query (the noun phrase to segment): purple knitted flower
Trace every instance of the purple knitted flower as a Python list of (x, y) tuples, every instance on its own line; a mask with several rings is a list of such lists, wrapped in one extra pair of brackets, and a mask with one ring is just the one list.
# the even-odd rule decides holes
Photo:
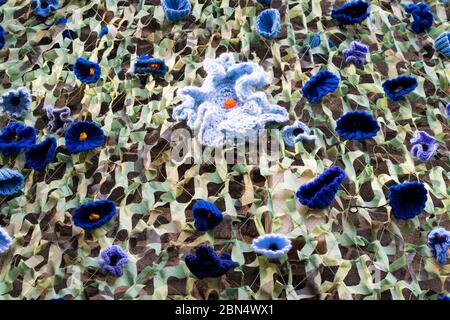
[(435, 228), (429, 233), (428, 238), (428, 245), (433, 256), (436, 260), (441, 265), (445, 264), (449, 255), (450, 245), (450, 232), (442, 228)]
[(114, 277), (118, 277), (122, 276), (123, 272), (124, 265), (128, 262), (128, 258), (127, 254), (123, 251), (121, 247), (117, 245), (112, 245), (106, 249), (101, 253), (101, 257), (97, 260), (101, 270), (105, 274), (110, 274), (114, 276)]
[(413, 145), (410, 151), (412, 156), (417, 157), (420, 161), (425, 162), (429, 161), (437, 152), (438, 144), (435, 138), (423, 131), (417, 131), (415, 138), (410, 140)]
[(365, 64), (365, 60), (366, 56), (369, 52), (368, 46), (364, 44), (357, 41), (352, 41), (349, 48), (344, 50), (343, 51), (346, 63), (352, 63), (356, 66), (360, 68)]

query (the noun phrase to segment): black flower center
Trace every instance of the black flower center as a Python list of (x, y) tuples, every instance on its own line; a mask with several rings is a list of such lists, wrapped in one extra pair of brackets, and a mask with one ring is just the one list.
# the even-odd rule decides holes
[(293, 130), (293, 134), (296, 136), (297, 136), (304, 133), (304, 130), (301, 128), (297, 128)]
[(46, 2), (45, 0), (41, 2), (41, 8), (45, 9), (46, 7), (47, 9), (48, 5), (47, 0)]
[(204, 216), (209, 219), (213, 218), (213, 216), (211, 212), (207, 210), (201, 209), (197, 211), (199, 212), (198, 213), (203, 216)]
[(18, 106), (20, 103), (20, 97), (16, 96), (15, 96), (13, 97), (12, 97), (10, 101), (11, 101), (11, 104), (15, 105), (13, 106)]
[(280, 249), (279, 248), (277, 244), (273, 243), (271, 243), (268, 248), (268, 249), (272, 251), (276, 251)]
[(113, 254), (109, 256), (110, 263), (108, 263), (112, 266), (115, 266), (119, 260), (119, 258), (117, 254)]
[(423, 152), (424, 151), (428, 151), (429, 148), (427, 144), (423, 144), (421, 145), (422, 147)]

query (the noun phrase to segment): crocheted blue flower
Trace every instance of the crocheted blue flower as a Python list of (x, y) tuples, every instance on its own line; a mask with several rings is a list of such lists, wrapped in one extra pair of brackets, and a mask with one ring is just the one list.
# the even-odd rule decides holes
[(438, 145), (435, 138), (427, 133), (423, 131), (417, 131), (415, 138), (411, 139), (412, 147), (410, 151), (412, 156), (417, 157), (420, 161), (425, 162), (429, 161), (436, 153), (438, 148)]
[(123, 275), (123, 267), (127, 264), (128, 260), (128, 255), (120, 246), (116, 245), (110, 246), (101, 253), (101, 257), (98, 259), (98, 263), (101, 269), (102, 273), (111, 275), (115, 277), (119, 277)]
[(365, 63), (365, 59), (367, 54), (368, 54), (369, 50), (368, 46), (360, 42), (356, 41), (352, 41), (349, 48), (344, 50), (343, 51), (344, 56), (346, 64), (347, 63), (352, 63), (356, 66), (360, 68), (362, 68)]
[(317, 73), (308, 80), (302, 89), (303, 96), (307, 99), (310, 104), (318, 103), (326, 95), (335, 91), (338, 87), (340, 82), (340, 78), (331, 72), (326, 70), (322, 70)]
[(257, 17), (256, 22), (256, 29), (259, 35), (265, 38), (270, 39), (274, 39), (278, 35), (281, 30), (281, 26), (280, 15), (279, 11), (276, 9), (266, 9), (260, 13)]
[(346, 3), (340, 7), (332, 10), (332, 14), (331, 15), (333, 19), (335, 19), (344, 24), (351, 24), (360, 23), (366, 19), (370, 14), (370, 3), (360, 0), (356, 0), (358, 1), (353, 1)]
[(101, 75), (101, 71), (100, 67), (97, 63), (93, 62), (79, 56), (73, 66), (73, 70), (77, 78), (82, 82), (88, 84), (96, 83), (99, 79)]
[(197, 231), (206, 231), (212, 229), (223, 221), (223, 216), (222, 212), (218, 209), (214, 203), (206, 201), (201, 199), (196, 202), (192, 208), (193, 216), (195, 220), (195, 227)]
[(394, 101), (398, 101), (405, 95), (413, 91), (418, 85), (417, 79), (412, 76), (403, 75), (393, 79), (387, 80), (382, 84), (382, 86), (387, 96)]
[(32, 127), (26, 126), (19, 122), (11, 121), (7, 126), (2, 129), (2, 133), (0, 135), (0, 152), (5, 155), (10, 155), (14, 156), (18, 154), (21, 149), (26, 149), (31, 145), (35, 144), (36, 138), (36, 130)]
[(169, 22), (176, 22), (185, 18), (189, 15), (192, 9), (191, 10), (191, 5), (189, 0), (162, 0), (162, 5), (164, 10), (165, 16)]
[(4, 48), (6, 41), (6, 36), (4, 28), (1, 25), (0, 28), (0, 50)]
[(56, 139), (52, 137), (48, 137), (48, 138), (39, 144), (36, 144), (28, 148), (28, 149), (25, 153), (26, 160), (26, 164), (32, 168), (39, 171), (43, 170), (48, 164), (52, 162), (55, 156), (57, 146)]
[(450, 232), (443, 228), (435, 228), (429, 233), (428, 238), (428, 246), (433, 256), (439, 264), (446, 264), (447, 259), (450, 254)]
[(24, 178), (22, 174), (18, 171), (7, 168), (2, 168), (0, 171), (0, 195), (7, 196), (15, 194), (19, 192), (19, 190), (23, 188), (24, 184)]
[(309, 44), (311, 48), (315, 48), (319, 46), (321, 42), (320, 35), (320, 33), (315, 33), (310, 37)]
[(333, 201), (342, 183), (346, 177), (345, 171), (337, 166), (333, 166), (325, 171), (314, 180), (308, 183), (303, 185), (297, 190), (296, 195), (299, 200), (302, 204), (314, 209), (322, 209), (330, 205)]
[(349, 140), (360, 140), (369, 139), (377, 135), (380, 128), (376, 119), (368, 112), (364, 110), (355, 110), (347, 113), (343, 115), (337, 120), (336, 125), (336, 132), (341, 138)]
[(300, 121), (296, 121), (293, 125), (289, 125), (284, 127), (282, 131), (283, 138), (286, 145), (294, 147), (297, 142), (305, 140), (309, 141), (313, 141), (315, 140), (315, 136), (311, 132), (310, 128), (307, 127), (307, 125)]
[(34, 9), (34, 14), (40, 17), (44, 18), (49, 16), (52, 12), (57, 10), (59, 6), (58, 0), (32, 0), (32, 5)]
[(265, 5), (270, 6), (272, 1), (270, 0), (257, 0), (258, 3)]
[(209, 246), (203, 245), (197, 248), (195, 254), (190, 254), (186, 256), (185, 261), (187, 266), (193, 275), (200, 279), (211, 277), (212, 278), (220, 277), (231, 269), (233, 269), (239, 264), (231, 260), (231, 257), (229, 253), (223, 253), (220, 257), (215, 253), (214, 249)]
[(444, 56), (449, 57), (450, 57), (450, 32), (444, 31), (446, 32), (441, 33), (435, 40), (435, 46), (436, 50), (444, 55)]
[(88, 230), (92, 230), (100, 227), (109, 221), (116, 213), (116, 207), (114, 202), (107, 200), (98, 200), (83, 204), (79, 208), (75, 209), (72, 215), (73, 221), (75, 225), (84, 229)]
[(46, 106), (44, 109), (46, 113), (48, 120), (47, 126), (50, 130), (50, 131), (54, 132), (58, 134), (63, 134), (70, 125), (72, 124), (73, 120), (71, 116), (71, 110), (68, 106), (61, 108), (55, 108), (52, 106)]
[(1, 254), (7, 251), (10, 247), (12, 243), (12, 239), (8, 233), (4, 228), (0, 227), (0, 254)]
[(252, 245), (253, 250), (257, 253), (261, 254), (265, 256), (269, 259), (276, 259), (288, 253), (292, 247), (291, 242), (287, 237), (281, 234), (267, 234), (259, 237), (253, 240)]
[(134, 74), (154, 74), (162, 76), (164, 76), (168, 69), (164, 61), (160, 59), (152, 57), (153, 56), (147, 56), (143, 55), (145, 56), (139, 56), (135, 63), (134, 64)]
[(419, 34), (424, 32), (432, 26), (434, 19), (433, 13), (431, 11), (429, 6), (425, 3), (421, 3), (417, 4), (408, 4), (404, 7), (406, 12), (412, 14), (413, 18), (412, 28), (415, 33)]
[(393, 213), (395, 218), (401, 220), (407, 220), (412, 218), (420, 214), (425, 207), (427, 199), (427, 191), (423, 183), (415, 182), (408, 182), (406, 183), (398, 184), (390, 187), (388, 195), (389, 203), (392, 208)]
[(182, 104), (174, 108), (172, 117), (179, 121), (187, 119), (188, 126), (195, 131), (201, 144), (213, 147), (222, 145), (225, 140), (235, 144), (234, 138), (243, 138), (253, 141), (257, 140), (257, 136), (262, 132), (268, 122), (283, 122), (289, 119), (288, 113), (284, 108), (270, 103), (265, 93), (257, 90), (270, 83), (267, 75), (262, 68), (253, 62), (235, 63), (232, 53), (224, 53), (217, 59), (205, 61), (205, 69), (208, 74), (201, 88), (192, 86), (178, 90), (178, 96), (182, 99)]
[(16, 90), (12, 89), (3, 94), (0, 100), (0, 110), (4, 113), (11, 117), (15, 117), (19, 118), (30, 111), (30, 106), (32, 101), (29, 89), (24, 87), (22, 87)]
[(102, 145), (104, 141), (105, 137), (103, 132), (101, 128), (96, 124), (92, 122), (86, 121), (78, 121), (72, 123), (67, 130), (65, 134), (65, 140), (67, 149), (71, 153), (78, 153), (94, 149)]
[(101, 38), (106, 35), (107, 35), (109, 31), (108, 26), (105, 25), (104, 27), (103, 25), (100, 31), (99, 36)]

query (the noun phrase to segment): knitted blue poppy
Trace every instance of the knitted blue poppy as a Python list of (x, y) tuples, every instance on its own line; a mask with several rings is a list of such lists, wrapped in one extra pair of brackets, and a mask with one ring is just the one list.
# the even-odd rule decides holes
[(318, 103), (327, 94), (335, 92), (338, 87), (339, 87), (340, 79), (339, 77), (327, 70), (322, 70), (317, 73), (308, 80), (302, 89), (303, 96), (307, 99), (310, 104)]
[(79, 57), (73, 66), (73, 70), (77, 78), (82, 82), (88, 84), (96, 83), (99, 79), (101, 75), (101, 70), (99, 64), (90, 61), (84, 58)]
[(107, 35), (109, 31), (108, 26), (105, 25), (104, 27), (103, 25), (100, 31), (99, 36), (101, 38), (106, 35)]
[(257, 0), (258, 3), (265, 5), (270, 6), (272, 1), (270, 0)]
[(14, 156), (18, 154), (21, 149), (26, 149), (31, 145), (35, 144), (36, 138), (36, 130), (32, 127), (26, 126), (19, 122), (11, 121), (7, 126), (2, 129), (2, 133), (0, 135), (0, 152), (5, 155), (10, 155)]
[(280, 15), (279, 11), (276, 9), (266, 9), (260, 13), (257, 17), (256, 22), (256, 29), (259, 35), (265, 38), (270, 39), (274, 39), (278, 35), (281, 30), (281, 26)]
[(96, 124), (92, 122), (86, 121), (76, 121), (71, 124), (67, 130), (65, 134), (65, 140), (67, 149), (71, 153), (78, 153), (94, 149), (102, 145), (104, 141), (105, 137), (103, 132), (101, 128)]
[(4, 28), (1, 25), (0, 28), (0, 50), (4, 48), (6, 41), (6, 36)]
[(360, 23), (366, 19), (370, 14), (370, 4), (367, 2), (361, 0), (357, 0), (346, 3), (340, 7), (332, 10), (332, 14), (331, 15), (333, 19), (335, 19), (344, 24), (351, 24)]
[(12, 239), (8, 233), (4, 228), (0, 227), (0, 254), (1, 254), (7, 251), (10, 247), (12, 243)]
[(185, 18), (190, 14), (191, 10), (192, 10), (191, 5), (189, 0), (162, 0), (162, 4), (165, 16), (169, 22), (176, 22)]
[(212, 229), (223, 221), (223, 216), (222, 212), (218, 209), (214, 203), (200, 199), (194, 205), (192, 209), (194, 220), (195, 218), (195, 227), (197, 231), (206, 231)]
[(44, 18), (49, 16), (52, 12), (57, 10), (59, 6), (58, 0), (32, 0), (32, 5), (34, 9), (34, 14), (40, 17)]
[(436, 50), (445, 56), (449, 58), (450, 58), (450, 32), (444, 31), (446, 32), (441, 33), (435, 40), (435, 46)]
[(437, 153), (438, 145), (435, 138), (427, 133), (423, 131), (417, 131), (415, 138), (410, 140), (412, 147), (410, 151), (413, 157), (417, 157), (420, 161), (425, 162), (429, 161), (433, 156)]
[(15, 194), (19, 192), (19, 190), (23, 188), (24, 184), (24, 178), (22, 174), (18, 171), (7, 168), (2, 168), (0, 171), (0, 195), (7, 196)]
[(224, 253), (220, 256), (217, 255), (212, 247), (204, 245), (197, 247), (195, 254), (190, 254), (186, 256), (185, 261), (187, 266), (193, 275), (200, 279), (211, 277), (212, 278), (220, 277), (230, 270), (235, 268), (239, 264), (231, 260), (231, 257), (229, 253)]
[(102, 273), (111, 275), (115, 277), (119, 277), (123, 275), (123, 267), (127, 264), (128, 260), (128, 255), (120, 246), (116, 245), (110, 246), (101, 253), (101, 257), (98, 259), (98, 263), (101, 269)]
[(18, 118), (22, 116), (30, 111), (30, 106), (32, 101), (29, 89), (24, 87), (22, 87), (16, 90), (12, 89), (3, 94), (0, 100), (0, 110), (4, 113), (11, 117), (15, 117)]
[(68, 106), (61, 108), (55, 108), (52, 106), (46, 106), (44, 109), (46, 113), (48, 120), (47, 126), (50, 130), (50, 131), (54, 132), (58, 134), (63, 134), (70, 125), (72, 124), (73, 120), (71, 116), (71, 110)]
[(309, 141), (313, 141), (315, 140), (315, 136), (311, 132), (310, 128), (307, 127), (307, 125), (300, 121), (296, 121), (293, 125), (289, 125), (284, 127), (282, 131), (283, 138), (286, 145), (290, 146), (294, 146), (297, 142), (305, 140)]
[(406, 12), (412, 14), (413, 18), (412, 28), (415, 33), (419, 34), (424, 32), (432, 26), (434, 19), (433, 13), (431, 11), (429, 6), (425, 3), (420, 3), (416, 4), (408, 4), (404, 7)]
[(403, 75), (393, 79), (387, 80), (382, 84), (382, 86), (387, 96), (394, 101), (398, 101), (405, 95), (413, 91), (418, 86), (418, 82), (416, 78), (412, 76)]
[(423, 183), (415, 182), (409, 182), (405, 183), (399, 184), (390, 187), (388, 195), (389, 203), (392, 208), (393, 213), (395, 218), (401, 220), (407, 220), (413, 218), (421, 213), (424, 208), (425, 208), (427, 199), (427, 191)]
[(153, 56), (147, 56), (143, 55), (145, 56), (139, 56), (135, 63), (134, 64), (134, 74), (144, 74), (142, 75), (150, 74), (154, 74), (162, 76), (164, 76), (168, 69), (164, 61), (160, 59), (152, 57)]
[(364, 110), (355, 110), (347, 113), (343, 115), (337, 120), (336, 125), (336, 132), (341, 138), (349, 140), (360, 140), (369, 139), (377, 135), (380, 128), (376, 119), (368, 112)]
[(116, 207), (114, 202), (107, 200), (98, 200), (83, 204), (79, 208), (75, 209), (72, 215), (73, 223), (77, 226), (87, 230), (92, 230), (100, 227), (109, 221), (116, 213)]
[(315, 179), (308, 183), (303, 185), (297, 190), (296, 195), (299, 200), (302, 204), (314, 209), (322, 209), (331, 205), (342, 183), (346, 177), (345, 171), (337, 166), (333, 166), (325, 171)]
[(277, 259), (284, 255), (288, 253), (292, 247), (291, 242), (287, 237), (281, 234), (267, 234), (259, 237), (253, 240), (252, 247), (255, 252), (261, 254), (265, 256), (269, 259)]
[(368, 46), (360, 42), (356, 41), (352, 41), (349, 48), (344, 50), (343, 51), (344, 58), (346, 63), (352, 63), (356, 66), (360, 68), (362, 68), (365, 63), (365, 59), (367, 54), (368, 54), (369, 50)]
[(55, 156), (57, 146), (56, 139), (52, 137), (48, 137), (48, 138), (39, 144), (36, 144), (28, 148), (28, 149), (25, 153), (26, 160), (26, 164), (32, 168), (39, 171), (43, 170), (48, 164), (52, 162)]
[(442, 265), (446, 264), (448, 256), (450, 255), (450, 232), (443, 228), (435, 228), (429, 233), (428, 238), (428, 247), (429, 247), (433, 257), (435, 258), (438, 263)]

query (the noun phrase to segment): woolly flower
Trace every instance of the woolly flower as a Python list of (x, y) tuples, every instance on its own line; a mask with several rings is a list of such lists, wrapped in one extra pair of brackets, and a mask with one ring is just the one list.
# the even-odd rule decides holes
[(34, 145), (29, 147), (25, 154), (26, 160), (26, 164), (32, 168), (39, 171), (43, 170), (48, 164), (52, 162), (55, 156), (57, 146), (56, 139), (52, 137), (48, 137), (48, 138), (39, 144)]
[(415, 182), (408, 182), (406, 183), (398, 184), (390, 187), (388, 195), (390, 205), (395, 218), (401, 220), (407, 220), (412, 218), (420, 214), (426, 205), (427, 197), (427, 191), (423, 183)]
[(32, 127), (26, 126), (19, 122), (11, 121), (7, 126), (2, 129), (2, 133), (0, 135), (0, 152), (6, 156), (10, 155), (14, 156), (18, 154), (21, 149), (26, 149), (31, 145), (35, 144), (36, 138), (36, 130)]
[(429, 247), (433, 257), (435, 258), (438, 263), (442, 265), (445, 264), (450, 253), (450, 232), (442, 228), (435, 228), (429, 233), (428, 238), (428, 247)]
[(360, 0), (356, 0), (358, 1), (353, 1), (346, 3), (340, 7), (332, 10), (332, 14), (331, 15), (333, 19), (335, 19), (344, 24), (351, 24), (360, 23), (366, 19), (370, 14), (370, 3)]
[(70, 125), (72, 124), (73, 120), (71, 116), (71, 110), (68, 106), (61, 108), (55, 108), (52, 106), (48, 106), (44, 108), (47, 117), (49, 121), (48, 121), (47, 125), (50, 131), (54, 132), (58, 134), (63, 134)]
[(282, 131), (283, 138), (286, 145), (290, 146), (294, 146), (297, 142), (305, 140), (309, 141), (313, 141), (315, 140), (315, 136), (311, 132), (310, 128), (307, 127), (307, 125), (300, 121), (296, 121), (293, 125), (289, 125), (284, 127)]
[(40, 17), (44, 18), (49, 16), (52, 12), (57, 10), (59, 6), (58, 0), (32, 0), (32, 5), (34, 8), (34, 14)]
[(115, 277), (119, 277), (122, 276), (124, 267), (128, 261), (128, 257), (127, 253), (123, 251), (121, 247), (117, 245), (110, 246), (101, 253), (101, 257), (98, 259), (98, 263), (101, 269), (102, 273), (111, 275)]
[(387, 96), (394, 101), (398, 101), (405, 95), (413, 91), (418, 85), (417, 79), (412, 76), (403, 75), (393, 79), (387, 80), (382, 84), (382, 86)]
[(355, 110), (347, 113), (343, 115), (337, 120), (336, 125), (336, 132), (341, 138), (349, 140), (360, 140), (369, 139), (377, 135), (380, 128), (375, 118), (368, 112), (364, 110)]
[(427, 133), (423, 131), (417, 131), (415, 138), (410, 140), (413, 145), (410, 152), (412, 156), (417, 157), (420, 161), (425, 162), (429, 161), (436, 153), (438, 148), (438, 145), (435, 138)]
[(116, 207), (114, 202), (107, 200), (98, 200), (83, 204), (79, 208), (75, 209), (72, 215), (73, 221), (75, 225), (84, 229), (89, 230), (95, 229), (100, 227), (109, 221), (116, 213)]
[(195, 254), (190, 254), (185, 257), (185, 262), (188, 268), (194, 276), (200, 279), (211, 277), (211, 278), (215, 278), (220, 277), (230, 270), (235, 268), (239, 264), (231, 260), (231, 257), (229, 253), (224, 253), (219, 256), (217, 255), (212, 247), (204, 245), (197, 247)]
[(30, 111), (30, 106), (32, 101), (29, 89), (24, 87), (21, 87), (16, 90), (12, 89), (3, 94), (0, 100), (0, 107), (1, 111), (9, 116), (18, 118), (22, 116)]
[(259, 237), (253, 240), (252, 247), (255, 252), (261, 254), (265, 256), (269, 259), (276, 259), (288, 253), (292, 247), (291, 242), (287, 237), (281, 234), (267, 234)]
[(153, 74), (163, 76), (164, 76), (168, 69), (164, 61), (160, 59), (152, 57), (153, 56), (148, 56), (142, 55), (144, 56), (139, 56), (135, 63), (134, 62), (133, 73), (136, 74), (142, 74), (140, 75)]
[(0, 254), (1, 254), (7, 251), (10, 247), (12, 243), (12, 239), (8, 233), (4, 228), (0, 227)]
[(203, 200), (198, 200), (194, 205), (192, 210), (195, 221), (195, 227), (197, 231), (206, 231), (212, 229), (223, 221), (223, 216), (222, 212), (218, 209), (214, 203)]
[(435, 46), (436, 50), (448, 58), (450, 58), (450, 32), (444, 31), (446, 32), (441, 33), (435, 40)]
[(88, 121), (76, 121), (71, 124), (67, 130), (65, 134), (65, 140), (67, 149), (71, 153), (78, 153), (94, 149), (102, 145), (104, 141), (105, 137), (103, 132), (101, 128), (96, 124)]
[(301, 186), (296, 193), (297, 198), (299, 199), (300, 203), (314, 209), (322, 209), (330, 205), (333, 201), (342, 183), (346, 177), (345, 171), (337, 166), (333, 166), (325, 171), (314, 180)]
[(258, 33), (263, 37), (269, 39), (274, 39), (278, 35), (281, 30), (280, 14), (277, 9), (266, 9), (260, 13), (257, 17), (256, 22), (256, 29)]
[(226, 139), (231, 143), (235, 143), (235, 138), (239, 137), (253, 141), (257, 140), (257, 136), (262, 133), (267, 122), (283, 122), (289, 119), (288, 113), (284, 108), (270, 103), (265, 93), (257, 90), (270, 83), (269, 78), (262, 68), (253, 62), (235, 63), (232, 53), (224, 53), (219, 58), (212, 60), (206, 60), (204, 68), (208, 74), (202, 86), (198, 87), (191, 86), (180, 89), (178, 95), (183, 103), (173, 109), (173, 118), (179, 121), (187, 119), (187, 125), (198, 133), (197, 137), (201, 144), (208, 146), (221, 146)]
[(433, 13), (430, 11), (430, 7), (425, 3), (421, 3), (417, 4), (408, 4), (404, 7), (406, 12), (412, 14), (413, 18), (412, 28), (415, 33), (419, 34), (424, 32), (432, 26), (434, 19)]
[(318, 103), (327, 94), (335, 92), (339, 85), (340, 79), (339, 77), (327, 70), (322, 70), (317, 73), (308, 80), (302, 89), (303, 96), (307, 99), (310, 104)]
[(169, 22), (175, 22), (181, 20), (185, 18), (190, 14), (191, 10), (192, 10), (191, 5), (189, 0), (162, 0), (162, 4), (165, 16)]
[(99, 64), (90, 61), (84, 58), (79, 57), (73, 66), (73, 70), (77, 78), (83, 83), (89, 84), (96, 83), (99, 79), (101, 75), (101, 70)]
[(6, 41), (6, 37), (4, 28), (1, 25), (0, 28), (0, 50), (4, 48)]
[(7, 168), (2, 168), (0, 171), (0, 196), (9, 196), (18, 193), (20, 189), (22, 189), (24, 185), (24, 178), (22, 174), (18, 171)]
[(369, 51), (368, 46), (360, 42), (356, 41), (352, 41), (349, 48), (344, 50), (343, 51), (344, 56), (346, 64), (347, 63), (352, 63), (356, 66), (360, 68), (362, 68), (365, 63), (365, 58)]

